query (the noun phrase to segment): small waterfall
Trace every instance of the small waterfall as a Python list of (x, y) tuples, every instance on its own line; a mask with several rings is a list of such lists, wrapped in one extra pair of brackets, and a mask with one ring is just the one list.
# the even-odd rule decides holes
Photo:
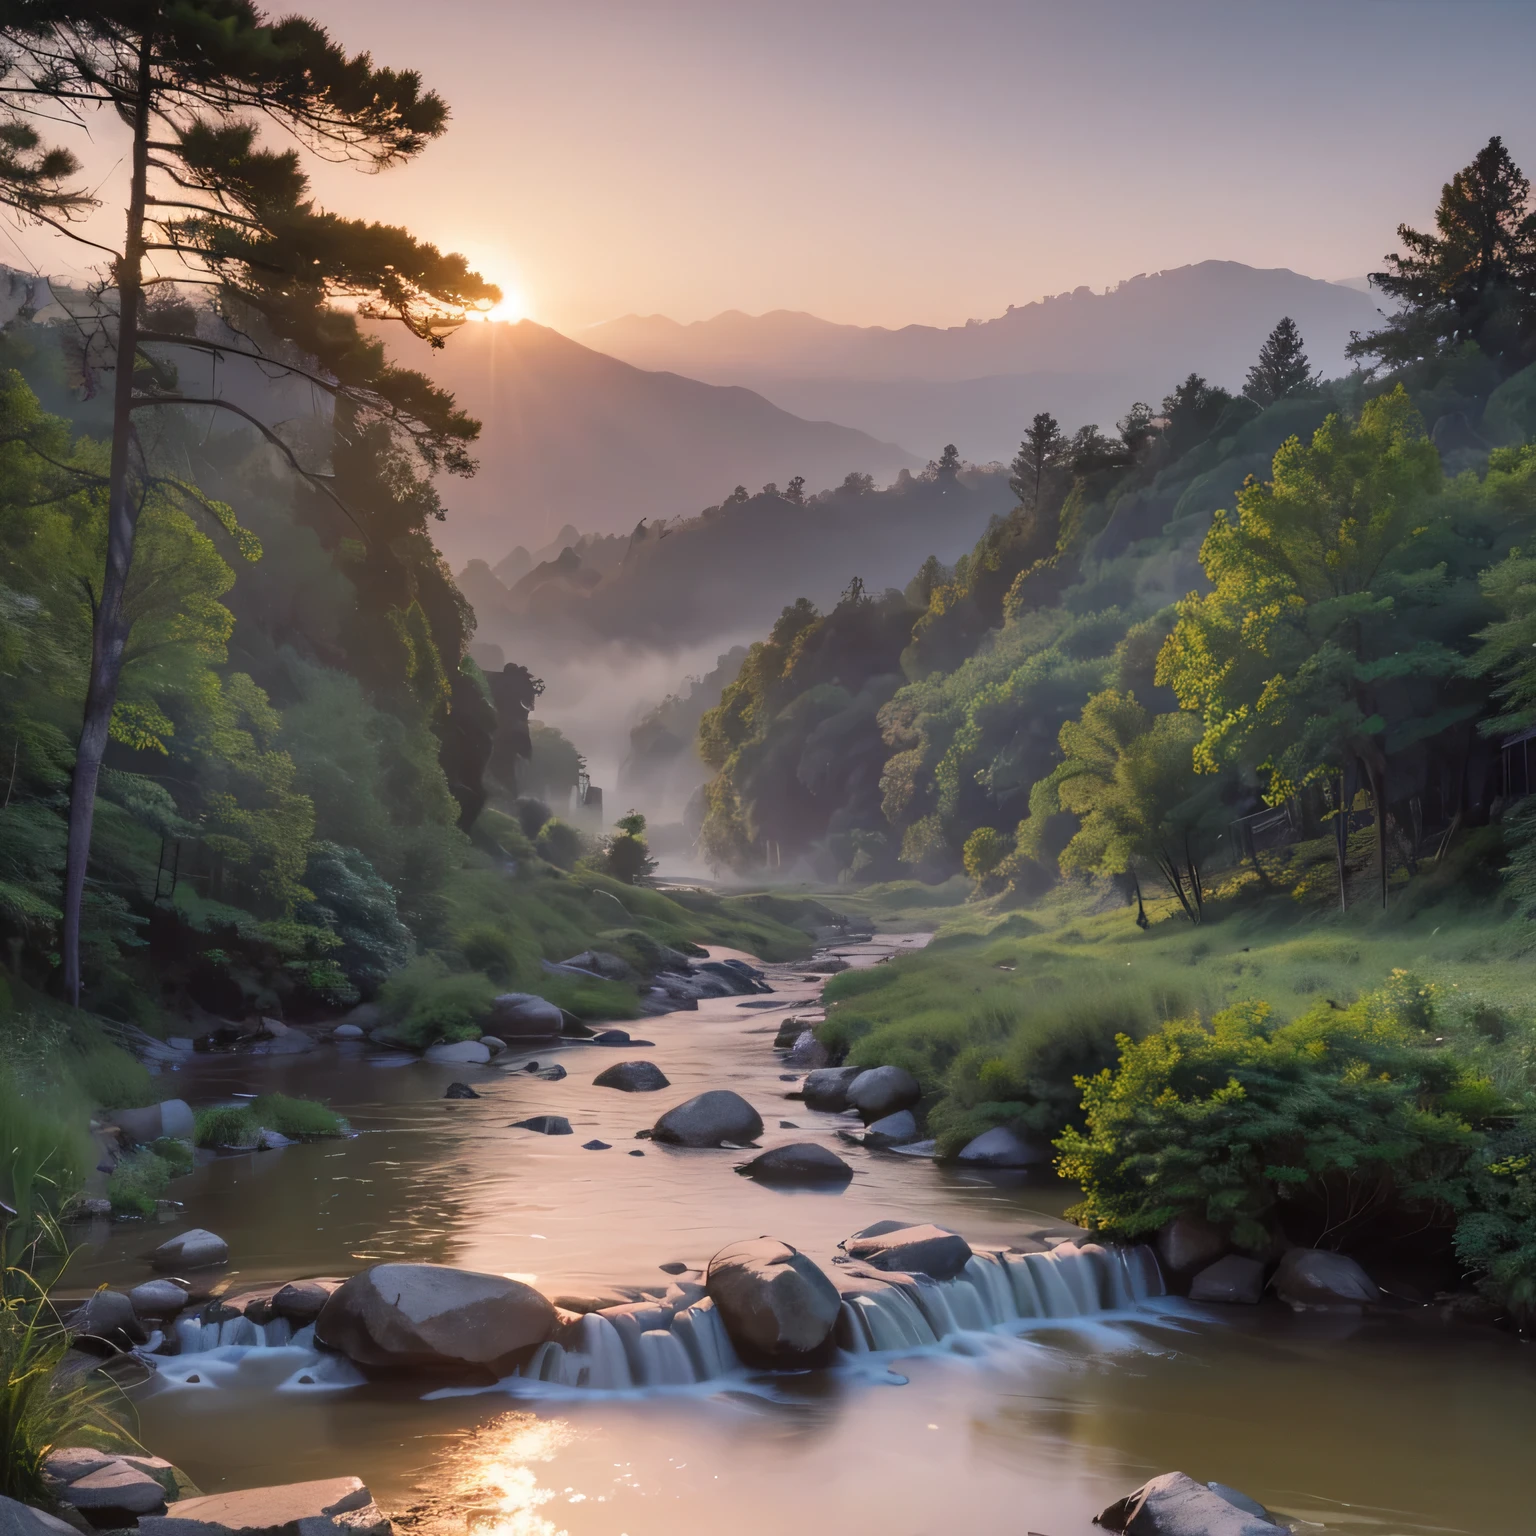
[(239, 1347), (248, 1349), (313, 1348), (313, 1324), (306, 1325), (296, 1332), (285, 1318), (277, 1318), (260, 1325), (247, 1317), (239, 1316), (216, 1321), (204, 1321), (196, 1317), (183, 1317), (175, 1322), (173, 1330), (181, 1355), (198, 1354), (225, 1347)]
[(545, 1342), (514, 1377), (566, 1387), (616, 1391), (651, 1387), (684, 1386), (714, 1380), (741, 1368), (713, 1302), (706, 1298), (673, 1313), (664, 1306), (639, 1303), (586, 1314), (567, 1328), (563, 1342)]

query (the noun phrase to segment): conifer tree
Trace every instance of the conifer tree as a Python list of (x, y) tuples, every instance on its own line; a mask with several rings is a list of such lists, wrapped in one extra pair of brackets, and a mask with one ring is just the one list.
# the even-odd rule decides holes
[[(335, 401), (337, 434), (364, 436), (378, 428), (412, 446), (427, 466), (467, 474), (477, 425), (421, 374), (393, 367), (356, 317), (398, 321), (435, 345), (475, 307), (500, 296), (464, 262), (393, 227), (340, 218), (317, 209), (310, 196), (300, 151), (377, 171), (413, 158), (446, 128), (447, 107), (413, 72), (376, 67), (368, 54), (347, 55), (318, 24), (294, 16), (271, 23), (250, 0), (8, 0), (0, 20), (0, 201), (22, 216), (83, 240), (74, 225), (95, 201), (72, 182), (79, 168), (71, 151), (44, 142), (36, 124), (115, 118), (128, 129), (126, 229), (120, 250), (83, 241), (112, 258), (91, 322), (112, 361), (112, 440), (108, 474), (103, 479), (109, 526), (106, 566), (93, 600), (93, 656), (71, 788), (61, 941), (65, 991), (78, 1001), (80, 923), (99, 774), (110, 733), (130, 623), (124, 605), (140, 512), (150, 491), (170, 485), (211, 511), (191, 489), (156, 475), (135, 424), (142, 411), (200, 406), (244, 417), (309, 482), (330, 492), (327, 473), (304, 465), (291, 445), (230, 399), (184, 393), (167, 359), (185, 351), (243, 358), (307, 379)], [(203, 287), (222, 324), (216, 337), (199, 333), (192, 306), (149, 302), (152, 294)], [(268, 149), (258, 141), (262, 124), (286, 133), (298, 148)]]
[(1055, 418), (1047, 411), (1034, 416), (1011, 466), (1010, 488), (1024, 506), (1032, 508), (1039, 506), (1044, 476), (1062, 461), (1067, 451), (1068, 441)]
[(1277, 323), (1262, 346), (1257, 361), (1249, 370), (1243, 393), (1262, 408), (1288, 396), (1315, 387), (1322, 376), (1312, 372), (1298, 327), (1291, 317), (1285, 316)]

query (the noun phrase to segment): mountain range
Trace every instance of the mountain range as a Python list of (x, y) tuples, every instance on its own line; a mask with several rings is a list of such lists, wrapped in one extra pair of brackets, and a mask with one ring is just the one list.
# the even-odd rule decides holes
[(1285, 314), (1298, 322), (1314, 366), (1333, 377), (1348, 370), (1344, 349), (1351, 333), (1380, 323), (1376, 299), (1353, 286), (1227, 261), (1208, 261), (1128, 279), (1102, 294), (1085, 287), (1010, 309), (998, 318), (947, 328), (913, 325), (895, 329), (837, 324), (790, 310), (752, 316), (733, 311), (686, 325), (661, 316), (630, 315), (579, 332), (582, 343), (644, 369), (670, 369), (707, 382), (746, 386), (796, 415), (835, 420), (903, 446), (927, 460), (949, 441), (974, 462), (1011, 458), (1030, 415), (1049, 409), (1070, 429), (1092, 420), (1109, 427), (1136, 398), (1155, 402), (1191, 370), (1236, 391), (1270, 329)]

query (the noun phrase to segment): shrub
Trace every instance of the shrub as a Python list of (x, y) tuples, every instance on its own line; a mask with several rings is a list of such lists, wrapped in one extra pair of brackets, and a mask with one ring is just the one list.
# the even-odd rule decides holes
[(1435, 1048), (1423, 1026), (1433, 1021), (1433, 993), (1398, 971), (1389, 986), (1344, 1009), (1320, 1003), (1289, 1025), (1273, 1025), (1267, 1003), (1241, 1003), (1217, 1014), (1208, 1028), (1196, 1018), (1174, 1021), (1139, 1041), (1121, 1038), (1119, 1067), (1079, 1079), (1088, 1125), (1069, 1129), (1057, 1140), (1060, 1173), (1081, 1183), (1086, 1199), (1069, 1214), (1095, 1229), (1132, 1237), (1152, 1231), (1177, 1214), (1192, 1210), (1228, 1230), (1238, 1247), (1264, 1248), (1280, 1218), (1307, 1224), (1309, 1240), (1335, 1246), (1383, 1217), (1407, 1211), (1446, 1216), (1468, 1205), (1467, 1163), (1482, 1142), (1479, 1127), (1503, 1109), (1497, 1094), (1447, 1050)]
[(983, 886), (996, 871), (1010, 852), (1006, 838), (995, 828), (984, 826), (972, 832), (965, 842), (963, 850), (963, 864), (967, 875)]
[(538, 990), (546, 999), (583, 1020), (628, 1020), (640, 1015), (639, 999), (632, 988), (619, 982), (595, 978), (587, 980), (561, 975), (545, 975)]
[(243, 1104), (230, 1106), (213, 1106), (196, 1111), (194, 1117), (196, 1145), (206, 1148), (248, 1146), (253, 1142), (259, 1127), (259, 1122), (251, 1106)]
[(400, 971), (380, 990), (379, 1001), (386, 1023), (386, 1034), (397, 1042), (420, 1050), (438, 1041), (457, 1041), (477, 1038), (483, 1031), (483, 1023), (495, 996), (501, 990), (490, 977), (481, 972), (451, 972), (439, 958), (428, 956), (414, 961)]
[(530, 981), (540, 972), (538, 944), (530, 937), (491, 923), (477, 923), (462, 932), (457, 941), (460, 953), (473, 969), (484, 973), (500, 986), (511, 988), (521, 981)]
[(557, 818), (550, 818), (540, 831), (536, 841), (537, 853), (548, 862), (562, 869), (572, 870), (585, 851), (585, 840), (576, 828)]
[(128, 1154), (117, 1163), (108, 1179), (107, 1195), (116, 1214), (146, 1217), (154, 1214), (157, 1200), (164, 1195), (171, 1177), (169, 1165), (149, 1149), (141, 1149)]
[(1507, 1310), (1522, 1328), (1536, 1326), (1536, 1121), (1528, 1118), (1489, 1140), (1474, 1162), (1473, 1209), (1463, 1216), (1455, 1231), (1456, 1253), (1477, 1281), (1479, 1290), (1495, 1304)]
[(197, 1145), (206, 1148), (250, 1146), (260, 1129), (272, 1130), (292, 1140), (309, 1140), (345, 1134), (349, 1128), (347, 1122), (319, 1101), (272, 1093), (240, 1105), (210, 1107), (197, 1111), (194, 1118)]

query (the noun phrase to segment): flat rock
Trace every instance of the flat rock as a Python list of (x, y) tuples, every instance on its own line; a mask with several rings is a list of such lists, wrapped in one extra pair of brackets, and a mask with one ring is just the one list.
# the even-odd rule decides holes
[(424, 1054), (424, 1060), (434, 1064), (470, 1064), (483, 1065), (490, 1061), (489, 1049), (477, 1039), (450, 1043), (440, 1042), (429, 1047)]
[(827, 1353), (840, 1309), (840, 1299), (834, 1284), (810, 1258), (788, 1244), (767, 1236), (730, 1245), (711, 1258), (706, 1273), (706, 1288), (737, 1351), (747, 1363), (763, 1366), (795, 1366), (815, 1363)]
[(654, 1042), (631, 1037), (626, 1031), (618, 1029), (606, 1029), (596, 1033), (591, 1038), (593, 1044), (606, 1047), (621, 1046), (652, 1047)]
[(118, 1459), (109, 1463), (63, 1485), (58, 1491), (59, 1499), (83, 1511), (120, 1511), (135, 1515), (144, 1515), (162, 1508), (166, 1500), (166, 1491), (161, 1482), (147, 1472)]
[(297, 1280), (283, 1285), (272, 1296), (270, 1305), (272, 1312), (298, 1326), (314, 1321), (335, 1289), (339, 1288), (336, 1284), (309, 1280)]
[(925, 1274), (936, 1280), (950, 1279), (959, 1274), (972, 1257), (971, 1247), (960, 1235), (931, 1224), (907, 1225), (896, 1222), (880, 1222), (855, 1234), (840, 1245), (851, 1258), (883, 1271)]
[(533, 1288), (505, 1277), (428, 1264), (380, 1264), (348, 1279), (327, 1299), (316, 1322), (316, 1341), (366, 1367), (396, 1371), (422, 1371), (499, 1378), (553, 1333), (556, 1318), (551, 1304)]
[(512, 1123), (511, 1128), (520, 1128), (546, 1135), (566, 1135), (573, 1134), (571, 1124), (566, 1117), (550, 1114), (542, 1114)]
[(879, 1119), (868, 1125), (862, 1137), (862, 1144), (876, 1149), (897, 1147), (915, 1141), (919, 1134), (916, 1119), (910, 1110), (904, 1109)]
[(1325, 1306), (1358, 1305), (1377, 1302), (1382, 1298), (1379, 1289), (1357, 1262), (1343, 1254), (1328, 1250), (1292, 1248), (1282, 1256), (1273, 1281), (1277, 1295), (1294, 1306)]
[(228, 1245), (223, 1239), (205, 1229), (194, 1228), (175, 1236), (156, 1248), (151, 1256), (151, 1262), (154, 1268), (161, 1271), (207, 1268), (227, 1263), (229, 1255)]
[(520, 1039), (554, 1038), (561, 1034), (565, 1016), (558, 1006), (534, 994), (510, 992), (497, 996), (492, 1002), (490, 1014), (486, 1021), (485, 1032), (509, 1042)]
[(957, 1162), (973, 1166), (1012, 1169), (1049, 1165), (1053, 1154), (1048, 1147), (1029, 1141), (1009, 1127), (997, 1126), (972, 1139), (957, 1155)]
[(336, 1040), (360, 1040), (365, 1038), (365, 1031), (360, 1025), (352, 1023), (343, 1023), (334, 1027), (332, 1031), (332, 1038)]
[(1258, 1260), (1230, 1253), (1197, 1273), (1191, 1281), (1189, 1295), (1192, 1301), (1257, 1305), (1263, 1296), (1265, 1266)]
[(730, 1090), (712, 1090), (696, 1096), (668, 1111), (659, 1118), (652, 1129), (652, 1138), (659, 1142), (688, 1147), (716, 1147), (727, 1141), (742, 1146), (754, 1142), (763, 1132), (763, 1123), (756, 1110), (740, 1095)]
[(55, 1516), (0, 1495), (0, 1536), (79, 1536), (74, 1527)]
[(168, 1279), (154, 1279), (131, 1288), (128, 1297), (135, 1314), (141, 1318), (163, 1320), (175, 1317), (189, 1302), (187, 1290)]
[(1286, 1529), (1233, 1504), (1212, 1489), (1176, 1471), (1154, 1478), (1125, 1498), (1105, 1508), (1094, 1520), (1106, 1530), (1131, 1536), (1290, 1536)]
[(824, 1067), (807, 1073), (802, 1084), (803, 1101), (810, 1109), (839, 1113), (848, 1108), (848, 1090), (853, 1081), (862, 1075), (862, 1069), (855, 1067)]
[(670, 1086), (670, 1082), (658, 1067), (646, 1060), (617, 1062), (594, 1077), (594, 1085), (626, 1092), (648, 1092), (661, 1090)]
[(747, 1162), (737, 1166), (738, 1172), (761, 1183), (807, 1185), (846, 1184), (853, 1176), (853, 1169), (834, 1152), (818, 1143), (801, 1142), (769, 1149)]
[(365, 1484), (352, 1476), (181, 1499), (167, 1515), (150, 1517), (139, 1522), (140, 1536), (388, 1536), (393, 1527), (379, 1510)]
[(900, 1067), (888, 1065), (867, 1070), (854, 1078), (847, 1088), (847, 1102), (869, 1124), (916, 1105), (921, 1097), (921, 1089), (916, 1079)]

